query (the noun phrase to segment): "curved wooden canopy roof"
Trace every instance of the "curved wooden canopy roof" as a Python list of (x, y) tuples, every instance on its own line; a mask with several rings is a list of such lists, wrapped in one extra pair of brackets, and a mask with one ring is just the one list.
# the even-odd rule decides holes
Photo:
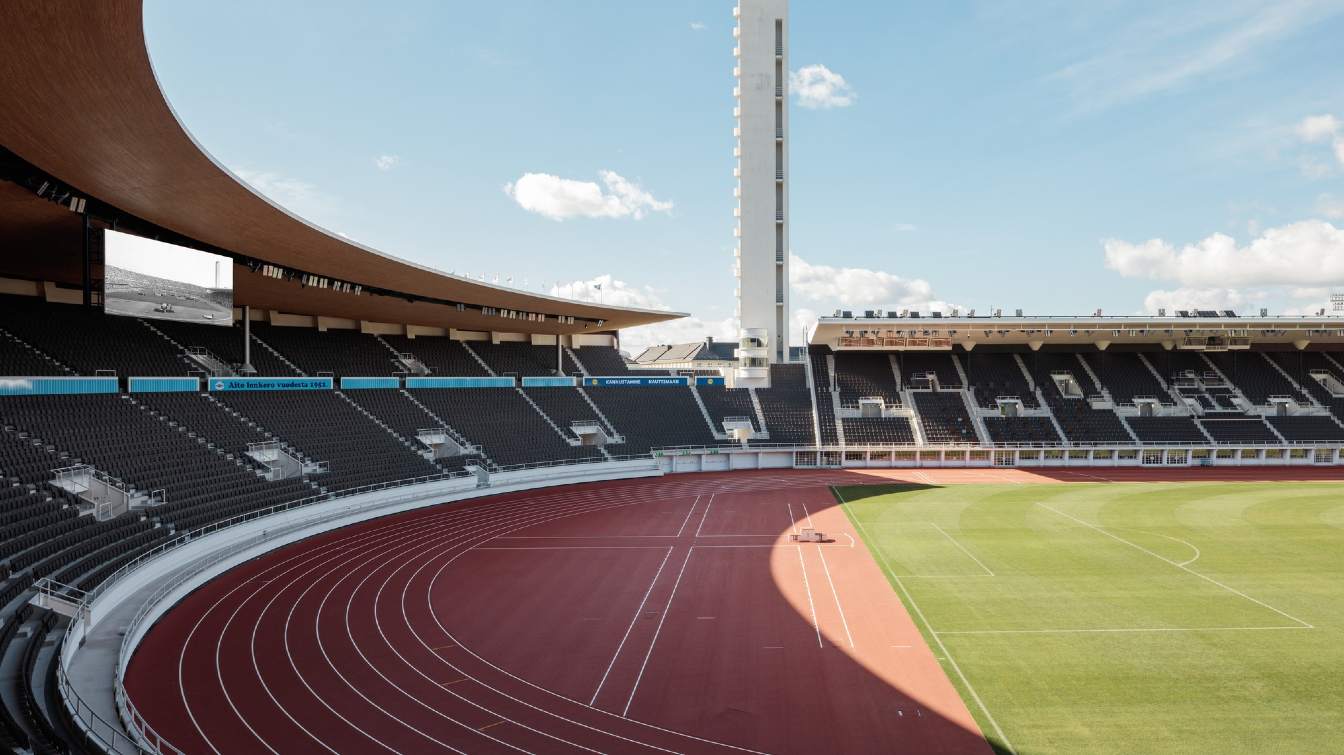
[[(472, 329), (554, 333), (590, 332), (611, 330), (679, 318), (681, 313), (610, 307), (527, 293), (452, 276), (387, 255), (326, 231), (282, 209), (241, 182), (198, 145), (177, 118), (159, 86), (145, 44), (140, 0), (99, 0), (95, 2), (51, 2), (47, 0), (7, 0), (0, 4), (0, 144), (32, 165), (85, 194), (133, 216), (211, 247), (304, 272), (416, 297), (475, 305), (463, 311), (454, 306), (391, 296), (360, 296), (310, 288), (235, 268), (236, 303), (291, 312)], [(543, 323), (505, 319), (480, 313), (479, 306), (549, 315)], [(578, 317), (574, 325), (561, 325), (554, 316)]]

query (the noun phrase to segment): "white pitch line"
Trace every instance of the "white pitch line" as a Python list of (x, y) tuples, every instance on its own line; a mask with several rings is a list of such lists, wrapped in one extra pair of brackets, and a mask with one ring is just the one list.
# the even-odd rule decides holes
[(714, 500), (716, 494), (712, 494), (703, 513), (695, 534), (698, 539), (701, 535), (701, 531)]
[[(891, 576), (920, 621), (930, 634), (944, 655), (938, 660), (946, 659), (958, 676), (977, 705), (981, 710), (1004, 746), (1011, 752), (1016, 753), (1016, 749), (1009, 740), (940, 637), (933, 629), (927, 619), (900, 577), (893, 572), (885, 555), (880, 548), (871, 548), (877, 555), (887, 573)], [(853, 512), (847, 501), (836, 486), (831, 486), (833, 493), (850, 514), (850, 518), (857, 524), (861, 533), (867, 537), (867, 531), (862, 521)]]
[(800, 562), (800, 566), (802, 570), (802, 576), (808, 600), (818, 644), (819, 649), (824, 647), (822, 641), (815, 607), (809, 581), (807, 575), (801, 544), (796, 546)]
[(632, 619), (599, 683), (589, 704), (591, 706), (595, 705), (600, 692), (636, 623), (642, 614), (648, 598), (661, 574), (673, 549), (669, 546), (664, 557)]
[(1313, 628), (1313, 625), (1208, 576), (1195, 571), (1184, 565), (1162, 556), (1139, 545), (1116, 535), (1100, 527), (1036, 501), (1036, 505), (1075, 522), (1110, 538), (1136, 549), (1247, 600), (1263, 607), (1299, 624), (1304, 628)]
[(985, 571), (987, 576), (995, 576), (994, 572), (990, 569), (965, 547), (937, 524), (933, 522), (928, 522), (933, 527), (976, 563)]
[(691, 507), (690, 507), (684, 520), (676, 535), (679, 538), (682, 534), (693, 513), (694, 509), (701, 497), (700, 495), (697, 495)]
[(846, 616), (837, 591), (831, 576), (826, 559), (822, 550), (818, 547), (817, 552), (823, 565), (824, 572), (827, 580), (832, 590), (836, 605), (839, 612), (843, 627), (850, 647), (854, 648), (855, 644), (847, 622)]
[(1183, 632), (1242, 631), (1269, 630), (1309, 630), (1315, 627), (1299, 625), (1286, 625), (1284, 626), (1244, 626), (1196, 627), (1134, 628), (1082, 628), (1036, 629), (974, 630), (961, 630), (939, 631), (934, 633), (942, 636), (953, 635), (994, 635), (1017, 634), (1071, 634), (1094, 633), (1150, 633)]
[[(622, 717), (626, 717), (631, 706), (641, 680), (660, 634), (664, 622), (670, 610), (684, 572), (694, 548), (694, 546), (687, 548), (687, 553), (679, 572), (672, 591), (665, 606), (648, 649), (622, 713)], [(712, 495), (710, 503), (712, 504)]]

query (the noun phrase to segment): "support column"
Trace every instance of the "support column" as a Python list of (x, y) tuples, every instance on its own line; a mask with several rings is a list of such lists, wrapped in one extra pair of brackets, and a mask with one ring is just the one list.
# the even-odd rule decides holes
[(563, 351), (561, 339), (561, 335), (557, 334), (556, 341), (557, 375), (563, 376), (565, 373), (563, 367)]
[(240, 370), (244, 374), (254, 374), (257, 370), (251, 365), (250, 358), (250, 306), (244, 305), (242, 309), (243, 315), (243, 324), (244, 346), (243, 350), (244, 360)]
[(81, 217), (82, 221), (82, 303), (84, 307), (88, 308), (93, 306), (92, 281), (92, 268), (91, 231), (88, 213), (83, 213)]

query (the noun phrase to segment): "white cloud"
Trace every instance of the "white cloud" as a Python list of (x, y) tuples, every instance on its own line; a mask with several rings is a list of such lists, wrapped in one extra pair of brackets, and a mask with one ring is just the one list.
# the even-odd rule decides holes
[(790, 74), (789, 87), (801, 107), (812, 109), (826, 109), (851, 106), (858, 96), (850, 84), (839, 74), (832, 71), (821, 63), (805, 66)]
[[(1299, 0), (1279, 3), (1159, 4), (1154, 12), (1127, 12), (1122, 23), (1115, 23), (1110, 37), (1088, 47), (1099, 52), (1050, 74), (1049, 80), (1067, 83), (1083, 111), (1095, 111), (1185, 87), (1194, 82), (1226, 74), (1227, 70), (1250, 64), (1256, 56), (1341, 10), (1335, 0)], [(1080, 8), (1095, 9), (1085, 4)]]
[(926, 280), (905, 278), (885, 271), (862, 268), (838, 267), (811, 264), (797, 255), (792, 255), (790, 261), (791, 290), (795, 298), (827, 306), (878, 308), (914, 308), (933, 299), (932, 287)]
[(1162, 308), (1171, 316), (1178, 310), (1237, 310), (1244, 307), (1253, 300), (1259, 301), (1268, 298), (1261, 292), (1244, 292), (1238, 289), (1224, 288), (1181, 288), (1172, 290), (1154, 290), (1145, 297), (1143, 308), (1144, 313), (1155, 314)]
[(703, 30), (707, 27), (703, 22), (697, 21), (692, 21), (689, 25), (691, 29), (695, 31), (699, 31)]
[(893, 229), (899, 232), (911, 232), (917, 230), (917, 225), (910, 223), (895, 223)]
[(389, 154), (382, 154), (377, 157), (374, 162), (377, 169), (384, 172), (389, 171), (395, 167), (400, 163), (400, 156)]
[(651, 212), (669, 213), (673, 207), (673, 202), (659, 200), (643, 188), (612, 171), (604, 170), (599, 173), (603, 185), (589, 181), (580, 181), (543, 173), (525, 173), (516, 181), (505, 185), (504, 192), (525, 209), (556, 221), (577, 217), (602, 218), (632, 217), (639, 220)]
[(1329, 194), (1323, 194), (1318, 197), (1316, 208), (1317, 212), (1329, 218), (1336, 219), (1344, 219), (1344, 197), (1339, 197)]
[(1305, 117), (1296, 127), (1297, 134), (1306, 142), (1318, 142), (1331, 139), (1344, 127), (1343, 123), (1331, 113)]
[(314, 184), (271, 171), (259, 170), (248, 168), (231, 168), (232, 172), (259, 193), (301, 217), (320, 224), (335, 217), (334, 201), (318, 189)]
[[(1297, 124), (1295, 131), (1302, 141), (1309, 143), (1329, 143), (1334, 157), (1339, 164), (1344, 167), (1344, 121), (1332, 114), (1327, 113), (1307, 117)], [(1325, 165), (1310, 159), (1303, 171), (1311, 177), (1320, 177), (1330, 171)]]
[(1162, 239), (1152, 239), (1138, 244), (1112, 239), (1104, 241), (1105, 266), (1127, 277), (1171, 281), (1183, 287), (1205, 289), (1248, 286), (1344, 284), (1344, 231), (1324, 221), (1309, 220), (1266, 230), (1245, 247), (1239, 247), (1232, 237), (1219, 233), (1180, 248)]
[[(718, 320), (707, 320), (692, 316), (666, 322), (621, 330), (621, 348), (634, 355), (651, 345), (695, 342), (711, 336), (718, 340), (735, 340), (738, 332), (737, 319), (731, 317)], [(549, 295), (614, 306), (631, 307), (655, 310), (670, 310), (652, 286), (634, 286), (607, 274), (584, 280), (578, 280), (558, 283), (550, 287)]]

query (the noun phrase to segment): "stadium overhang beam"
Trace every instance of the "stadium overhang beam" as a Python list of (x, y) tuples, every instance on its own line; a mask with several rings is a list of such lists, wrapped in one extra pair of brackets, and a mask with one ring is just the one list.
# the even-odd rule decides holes
[(1273, 345), (1303, 349), (1315, 344), (1344, 345), (1344, 316), (1321, 317), (1088, 317), (821, 317), (808, 340), (811, 346), (828, 346), (835, 350), (967, 350), (998, 346), (1017, 346), (1036, 350), (1053, 345), (1090, 346), (1100, 349), (1137, 346), (1160, 346), (1167, 349), (1228, 350)]
[[(235, 259), (235, 303), (290, 312), (465, 329), (566, 334), (616, 330), (684, 317), (684, 313), (611, 306), (532, 293), (449, 274), (397, 258), (332, 233), (286, 211), (249, 187), (210, 156), (181, 124), (161, 90), (145, 45), (141, 0), (105, 0), (95, 3), (53, 3), (42, 0), (13, 0), (0, 6), (0, 145), (90, 204), (114, 216), (100, 218), (105, 226), (117, 223), (140, 233), (227, 254)], [(66, 226), (34, 196), (33, 208), (8, 214), (0, 237), (19, 240), (5, 253), (4, 272), (18, 275), (24, 261), (40, 269), (46, 245), (67, 246)], [(349, 284), (351, 291), (303, 285), (304, 275)], [(33, 275), (61, 282), (61, 270), (34, 270)], [(279, 280), (263, 275), (268, 263), (286, 273)], [(0, 198), (0, 207), (21, 198), (8, 188)], [(33, 221), (23, 227), (21, 215)]]

